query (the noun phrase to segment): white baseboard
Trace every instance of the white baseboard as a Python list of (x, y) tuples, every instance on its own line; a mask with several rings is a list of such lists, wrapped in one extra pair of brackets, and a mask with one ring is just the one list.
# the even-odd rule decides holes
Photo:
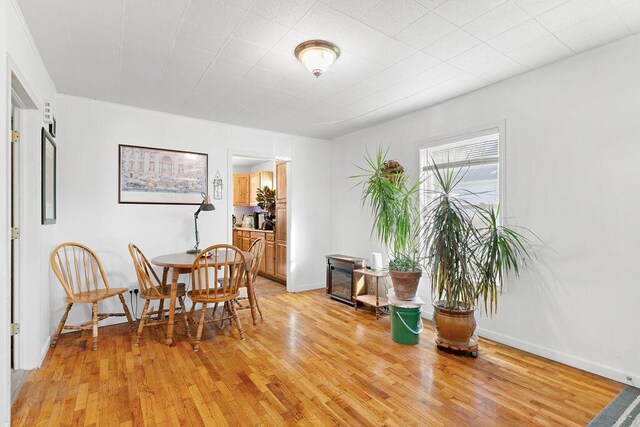
[(320, 283), (310, 284), (299, 286), (297, 286), (295, 290), (291, 291), (297, 293), (299, 292), (303, 292), (312, 290), (321, 289), (326, 287), (326, 284), (323, 282)]
[(40, 353), (40, 357), (38, 362), (38, 366), (35, 368), (39, 368), (42, 364), (50, 348), (51, 338), (50, 336), (45, 340), (44, 345)]
[[(539, 356), (595, 374), (623, 383), (635, 386), (640, 385), (640, 373), (623, 372), (617, 369), (552, 349), (532, 343), (500, 333), (483, 328), (477, 328), (476, 333), (478, 336)], [(432, 313), (423, 312), (422, 317), (432, 320)], [(631, 381), (627, 381), (627, 377), (632, 377)]]

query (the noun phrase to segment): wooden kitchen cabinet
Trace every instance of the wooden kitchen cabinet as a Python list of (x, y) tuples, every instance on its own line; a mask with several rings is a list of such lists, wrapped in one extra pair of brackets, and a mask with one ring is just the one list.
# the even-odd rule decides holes
[(287, 162), (280, 161), (276, 163), (276, 203), (286, 203), (287, 183)]
[(286, 245), (287, 241), (287, 211), (286, 207), (280, 206), (276, 208), (276, 224), (275, 228), (276, 240), (278, 242)]
[(266, 186), (273, 188), (273, 172), (269, 171), (261, 171), (248, 174), (233, 174), (233, 180), (234, 206), (257, 206), (257, 190)]
[(287, 199), (286, 195), (287, 187), (287, 162), (276, 162), (276, 182), (277, 186), (276, 199), (276, 214), (275, 237), (275, 277), (280, 280), (286, 281), (287, 277)]
[(233, 206), (249, 206), (250, 198), (249, 190), (249, 186), (250, 174), (233, 174)]
[(242, 237), (241, 244), (240, 248), (241, 248), (242, 251), (248, 251), (250, 247), (251, 243), (251, 241), (250, 237), (246, 236), (248, 237)]
[(265, 246), (264, 261), (264, 272), (266, 275), (275, 276), (275, 242), (271, 241), (267, 241)]
[(276, 269), (275, 273), (275, 277), (286, 281), (287, 275), (287, 248), (286, 244), (276, 243), (275, 247), (276, 255), (275, 269)]
[(256, 199), (257, 197), (257, 190), (266, 187), (273, 188), (273, 172), (269, 171), (261, 171), (261, 172), (250, 173), (249, 185), (250, 203), (251, 206), (257, 206), (258, 203)]
[[(282, 283), (286, 283), (286, 273), (276, 277), (276, 252), (275, 233), (269, 231), (241, 229), (233, 229), (233, 245), (244, 251), (248, 251), (252, 243), (259, 238), (265, 239), (265, 251), (259, 269), (259, 274)], [(286, 270), (286, 244), (285, 247), (285, 267), (282, 271)]]

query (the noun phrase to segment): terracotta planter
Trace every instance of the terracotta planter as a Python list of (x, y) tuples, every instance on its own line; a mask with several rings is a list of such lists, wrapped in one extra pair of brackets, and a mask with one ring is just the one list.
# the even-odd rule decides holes
[(403, 272), (394, 270), (390, 270), (389, 273), (391, 277), (395, 295), (398, 299), (405, 300), (414, 300), (422, 273), (421, 271), (413, 272)]
[(476, 323), (474, 315), (474, 310), (453, 310), (444, 308), (444, 301), (437, 301), (433, 304), (434, 310), (433, 321), (433, 325), (437, 333), (436, 343), (439, 348), (447, 348), (449, 349), (470, 352), (472, 357), (477, 357), (477, 337), (474, 333), (476, 328)]

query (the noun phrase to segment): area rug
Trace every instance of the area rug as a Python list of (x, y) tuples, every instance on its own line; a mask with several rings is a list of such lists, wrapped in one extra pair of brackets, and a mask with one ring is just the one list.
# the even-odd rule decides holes
[(590, 427), (640, 427), (640, 389), (635, 387), (627, 386), (619, 395), (596, 416), (588, 425)]

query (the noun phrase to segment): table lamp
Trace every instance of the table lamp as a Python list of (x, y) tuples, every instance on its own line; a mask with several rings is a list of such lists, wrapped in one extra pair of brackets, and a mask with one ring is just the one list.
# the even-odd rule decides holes
[(194, 213), (195, 235), (196, 243), (193, 249), (188, 250), (187, 253), (192, 254), (196, 254), (200, 253), (199, 244), (198, 220), (198, 216), (201, 211), (211, 211), (215, 210), (214, 204), (211, 204), (209, 197), (205, 192), (201, 193), (203, 200), (196, 212)]

